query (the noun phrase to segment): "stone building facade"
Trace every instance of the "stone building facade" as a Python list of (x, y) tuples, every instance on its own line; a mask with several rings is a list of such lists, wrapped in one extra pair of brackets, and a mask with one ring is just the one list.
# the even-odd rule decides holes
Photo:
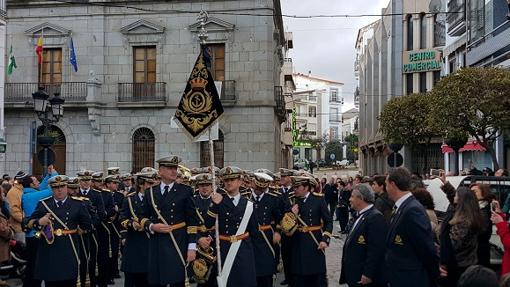
[[(217, 82), (221, 82), (221, 97), (225, 112), (219, 123), (219, 139), (214, 143), (217, 166), (236, 165), (244, 169), (262, 168), (275, 169), (281, 165), (280, 125), (285, 118), (285, 107), (280, 85), (280, 74), (284, 59), (284, 35), (282, 19), (272, 14), (281, 15), (280, 0), (252, 1), (144, 1), (130, 2), (120, 7), (112, 1), (67, 3), (32, 1), (8, 1), (7, 45), (15, 47), (18, 69), (6, 80), (5, 111), (7, 150), (5, 172), (12, 174), (21, 169), (38, 174), (41, 168), (37, 163), (37, 135), (42, 129), (33, 109), (31, 94), (42, 84), (49, 93), (58, 92), (66, 99), (64, 117), (50, 130), (57, 140), (54, 146), (58, 171), (73, 174), (80, 169), (104, 170), (109, 166), (119, 166), (122, 171), (136, 171), (144, 166), (153, 166), (156, 159), (173, 153), (182, 156), (185, 165), (192, 167), (209, 164), (207, 143), (194, 142), (173, 123), (173, 116), (200, 48), (197, 34), (200, 27), (197, 16), (202, 9), (210, 13), (205, 25), (213, 63), (212, 72)], [(34, 49), (39, 36), (44, 38), (44, 54), (42, 68), (38, 64)], [(74, 71), (69, 61), (71, 37), (74, 43), (79, 71)]]

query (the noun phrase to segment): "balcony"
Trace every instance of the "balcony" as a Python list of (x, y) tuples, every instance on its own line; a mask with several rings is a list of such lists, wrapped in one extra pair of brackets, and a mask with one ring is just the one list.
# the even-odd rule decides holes
[(23, 83), (5, 83), (5, 102), (7, 106), (25, 105), (33, 103), (32, 94), (33, 93), (38, 90), (38, 87), (44, 87), (45, 90), (50, 96), (56, 93), (60, 93), (61, 97), (65, 99), (65, 103), (75, 103), (86, 102), (87, 92), (87, 82), (63, 82), (58, 84)]
[(6, 1), (8, 0), (0, 0), (0, 19), (5, 20), (6, 16), (7, 16), (6, 9)]
[(227, 105), (235, 103), (237, 99), (236, 98), (236, 84), (235, 80), (224, 80), (226, 81), (222, 81), (222, 87), (220, 93), (220, 99), (222, 103)]
[(155, 83), (118, 83), (118, 101), (121, 105), (125, 103), (127, 104), (138, 103), (144, 106), (148, 104), (151, 105), (156, 104), (158, 105), (166, 103), (166, 83), (162, 82)]
[(448, 24), (448, 29), (447, 33), (451, 36), (459, 36), (466, 32), (465, 13), (465, 0), (449, 0), (447, 6), (448, 15), (446, 20)]
[[(468, 51), (466, 61), (468, 66), (475, 65), (479, 66), (484, 65), (490, 65), (492, 61), (502, 60), (508, 53), (507, 49), (510, 45), (510, 21), (506, 21), (479, 39), (475, 41), (468, 46)], [(498, 56), (493, 56), (499, 52), (502, 53)]]
[(276, 105), (275, 108), (276, 114), (281, 122), (285, 121), (286, 112), (284, 95), (282, 86), (275, 86), (274, 89), (274, 93)]

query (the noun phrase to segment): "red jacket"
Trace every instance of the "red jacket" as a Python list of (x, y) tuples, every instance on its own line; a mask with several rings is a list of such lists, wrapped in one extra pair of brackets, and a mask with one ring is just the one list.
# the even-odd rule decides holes
[(497, 234), (499, 235), (504, 248), (504, 254), (502, 260), (502, 265), (501, 276), (503, 276), (508, 273), (510, 273), (510, 232), (509, 223), (506, 221), (502, 221), (504, 222), (501, 222), (496, 225), (497, 229)]

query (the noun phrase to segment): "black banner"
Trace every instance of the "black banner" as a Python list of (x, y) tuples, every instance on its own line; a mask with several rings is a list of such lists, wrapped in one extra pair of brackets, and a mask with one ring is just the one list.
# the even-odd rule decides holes
[(224, 112), (212, 75), (209, 69), (210, 65), (210, 58), (207, 47), (203, 46), (189, 78), (185, 89), (176, 111), (175, 116), (179, 121), (182, 127), (194, 138), (199, 136), (216, 122), (216, 121)]

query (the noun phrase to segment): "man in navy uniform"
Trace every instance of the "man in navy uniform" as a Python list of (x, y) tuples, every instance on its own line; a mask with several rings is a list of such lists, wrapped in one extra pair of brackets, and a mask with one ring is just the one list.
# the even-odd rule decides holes
[(108, 190), (111, 197), (114, 206), (113, 215), (109, 221), (107, 225), (110, 231), (110, 242), (111, 254), (109, 266), (109, 275), (110, 281), (116, 278), (120, 278), (119, 270), (118, 265), (118, 261), (120, 249), (120, 235), (119, 231), (120, 229), (119, 212), (121, 208), (124, 198), (124, 194), (118, 190), (118, 186), (120, 183), (120, 179), (118, 173), (118, 168), (109, 168), (108, 172), (113, 174), (106, 176), (104, 180), (106, 186), (106, 190)]
[[(293, 176), (295, 172), (293, 170), (282, 168), (281, 167), (279, 171), (280, 175), (280, 184), (281, 186), (280, 190), (282, 207), (281, 205), (281, 212), (287, 212), (294, 203), (294, 192), (292, 186), (291, 176)], [(283, 235), (281, 241), (281, 255), (283, 263), (285, 279), (279, 284), (284, 285), (291, 283), (292, 277), (290, 270), (290, 259), (292, 247), (292, 238), (284, 234)]]
[(136, 180), (136, 186), (133, 192), (129, 193), (125, 198), (120, 213), (120, 219), (123, 230), (123, 237), (125, 241), (124, 245), (121, 268), (125, 275), (125, 287), (145, 287), (149, 286), (147, 277), (149, 257), (148, 259), (149, 237), (149, 233), (145, 231), (141, 223), (141, 219), (145, 217), (146, 208), (144, 199), (145, 195), (145, 190), (149, 189), (154, 184), (154, 173), (150, 172), (135, 174)]
[(207, 228), (214, 226), (217, 217), (219, 224), (219, 231), (220, 247), (222, 263), (222, 272), (218, 277), (220, 281), (226, 283), (226, 287), (253, 287), (257, 286), (256, 273), (253, 244), (251, 236), (258, 232), (258, 228), (256, 218), (253, 213), (253, 203), (240, 194), (240, 188), (243, 182), (242, 176), (244, 172), (240, 168), (228, 166), (220, 170), (220, 176), (223, 180), (226, 192), (223, 196), (216, 191), (212, 196), (213, 205), (210, 207), (205, 219)]
[[(198, 240), (199, 248), (197, 254), (197, 258), (202, 258), (209, 271), (203, 274), (195, 274), (195, 280), (198, 282), (197, 287), (213, 287), (217, 286), (217, 282), (216, 278), (217, 274), (217, 269), (215, 260), (211, 260), (211, 256), (216, 256), (213, 252), (215, 245), (215, 226), (207, 228), (205, 224), (205, 218), (207, 217), (207, 213), (212, 203), (212, 199), (211, 196), (213, 192), (212, 181), (212, 175), (209, 173), (202, 173), (195, 176), (195, 183), (198, 188), (198, 192), (195, 194), (194, 199), (197, 215), (200, 222), (198, 230)], [(208, 169), (200, 169), (203, 171), (208, 172)], [(201, 275), (202, 278), (196, 278)]]
[(93, 172), (88, 170), (84, 170), (77, 173), (78, 176), (80, 187), (79, 193), (81, 196), (89, 199), (90, 205), (89, 212), (91, 216), (93, 225), (91, 231), (84, 235), (89, 243), (88, 249), (89, 263), (89, 267), (88, 269), (91, 286), (97, 286), (97, 277), (98, 275), (96, 271), (98, 259), (98, 254), (99, 244), (97, 231), (101, 222), (106, 215), (103, 202), (100, 191), (96, 190), (91, 187), (91, 183)]
[(402, 167), (391, 170), (388, 174), (386, 180), (386, 186), (389, 198), (395, 202), (394, 211), (390, 223), (386, 241), (385, 265), (386, 273), (385, 275), (390, 287), (402, 287), (411, 285), (414, 287), (426, 287), (435, 286), (435, 281), (439, 276), (439, 260), (436, 249), (434, 245), (434, 236), (432, 231), (430, 221), (423, 206), (416, 200), (409, 190), (411, 182), (411, 173), (406, 169)]
[(387, 226), (384, 217), (378, 210), (374, 208), (375, 194), (369, 185), (361, 184), (354, 187), (351, 195), (350, 202), (353, 209), (356, 210), (356, 219), (351, 230), (344, 244), (341, 268), (340, 284), (348, 283), (348, 286), (364, 286), (381, 287), (386, 285), (383, 279), (382, 267), (384, 262), (384, 243), (386, 238)]
[(331, 234), (333, 227), (333, 222), (325, 201), (322, 194), (312, 193), (318, 184), (313, 177), (305, 176), (292, 176), (292, 183), (297, 202), (292, 206), (291, 211), (298, 219), (299, 226), (292, 236), (291, 270), (293, 277), (291, 287), (319, 287), (323, 282), (326, 271), (326, 263), (325, 250), (329, 245)]
[(80, 261), (78, 251), (79, 253), (78, 227), (82, 230), (89, 230), (91, 227), (91, 219), (86, 207), (83, 203), (68, 196), (66, 184), (67, 185), (68, 177), (64, 175), (58, 175), (51, 178), (48, 182), (53, 191), (53, 196), (46, 199), (41, 200), (38, 204), (35, 211), (30, 218), (27, 227), (35, 229), (39, 231), (41, 236), (37, 253), (35, 269), (34, 275), (36, 279), (45, 281), (45, 286), (49, 287), (58, 286), (75, 286), (78, 278)]
[(254, 247), (257, 278), (257, 287), (273, 287), (273, 276), (276, 272), (276, 247), (279, 243), (281, 239), (281, 235), (276, 229), (276, 223), (282, 219), (282, 212), (280, 208), (280, 195), (275, 191), (268, 188), (273, 179), (269, 174), (259, 172), (255, 172), (253, 177), (254, 181), (254, 189), (250, 195), (250, 199), (254, 204), (254, 213), (257, 220), (258, 230), (252, 237)]
[(148, 217), (141, 220), (141, 224), (151, 235), (149, 246), (148, 280), (150, 285), (163, 286), (168, 284), (172, 287), (177, 286), (184, 286), (188, 280), (185, 265), (196, 258), (196, 237), (198, 229), (198, 221), (193, 200), (193, 190), (188, 186), (176, 183), (177, 169), (181, 159), (177, 156), (170, 156), (158, 160), (161, 183), (146, 191), (144, 199)]

